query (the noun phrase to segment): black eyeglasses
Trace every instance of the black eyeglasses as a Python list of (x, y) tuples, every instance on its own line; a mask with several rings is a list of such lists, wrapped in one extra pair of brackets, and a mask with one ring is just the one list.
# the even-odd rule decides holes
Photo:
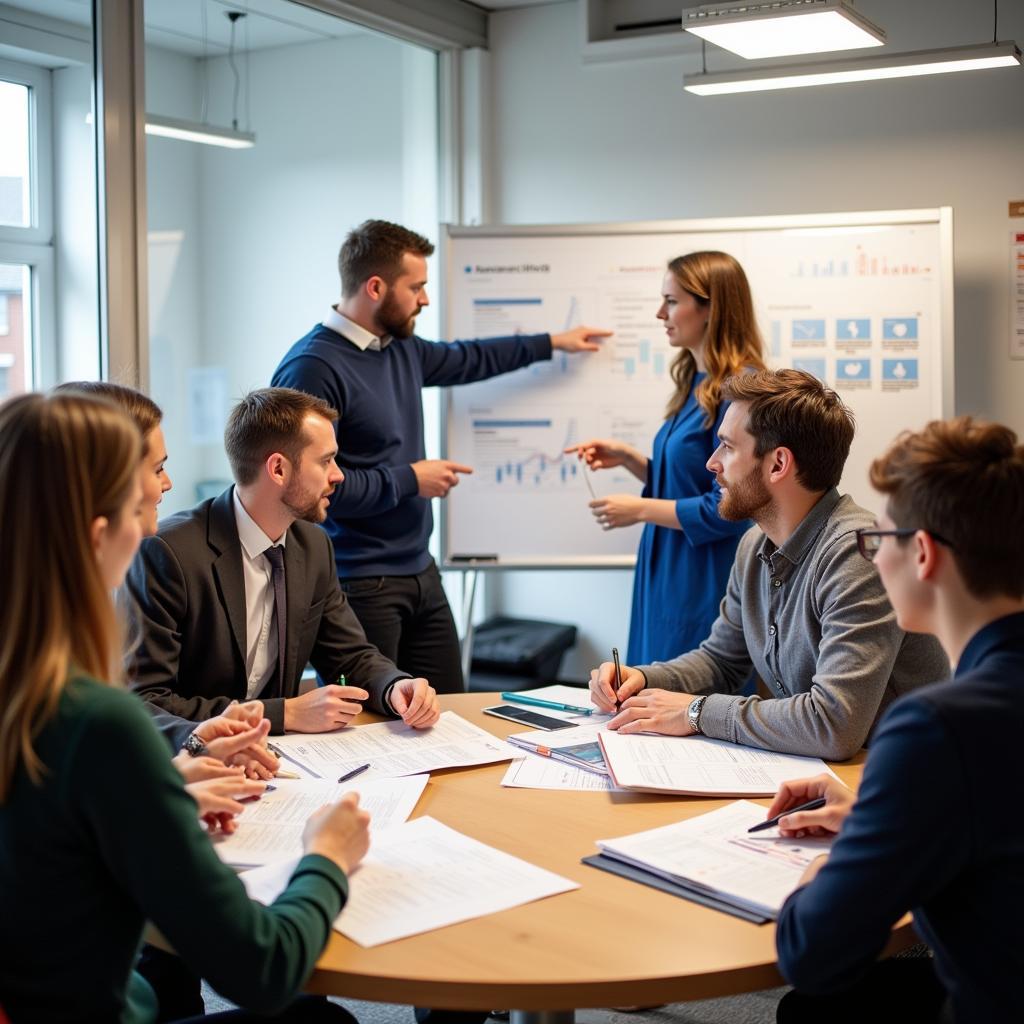
[[(917, 528), (900, 528), (891, 530), (875, 529), (859, 529), (855, 531), (859, 553), (868, 561), (874, 561), (884, 537), (891, 536), (900, 539), (908, 538), (919, 532)], [(955, 550), (954, 545), (947, 539), (931, 531), (925, 531), (935, 541)]]

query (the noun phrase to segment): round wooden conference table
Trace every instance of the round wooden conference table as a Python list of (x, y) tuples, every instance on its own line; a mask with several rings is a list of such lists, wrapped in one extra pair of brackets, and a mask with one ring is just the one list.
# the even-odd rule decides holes
[[(433, 773), (413, 816), (428, 815), (478, 840), (581, 883), (578, 890), (366, 950), (334, 931), (306, 990), (373, 1001), (456, 1009), (513, 1008), (514, 1023), (569, 1021), (575, 1008), (657, 1004), (700, 999), (768, 988), (783, 983), (775, 964), (774, 925), (755, 925), (580, 863), (582, 858), (597, 852), (595, 840), (632, 833), (710, 811), (729, 801), (648, 794), (505, 789), (500, 784), (509, 762)], [(482, 714), (480, 708), (499, 703), (494, 694), (443, 695), (442, 705), (501, 738), (523, 727)], [(861, 774), (862, 757), (833, 766), (844, 782), (855, 787)], [(890, 953), (916, 942), (908, 917), (892, 935)]]

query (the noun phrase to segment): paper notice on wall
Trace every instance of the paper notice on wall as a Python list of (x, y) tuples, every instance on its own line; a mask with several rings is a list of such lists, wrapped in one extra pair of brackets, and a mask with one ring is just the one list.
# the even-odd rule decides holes
[(1011, 219), (1010, 244), (1010, 357), (1014, 359), (1024, 359), (1024, 217)]
[(191, 443), (198, 445), (213, 444), (222, 445), (227, 413), (227, 373), (224, 367), (193, 367), (188, 370), (189, 425)]

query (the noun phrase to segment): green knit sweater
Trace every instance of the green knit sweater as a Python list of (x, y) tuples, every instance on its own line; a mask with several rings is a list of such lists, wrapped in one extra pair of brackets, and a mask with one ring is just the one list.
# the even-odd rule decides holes
[(348, 893), (345, 875), (333, 862), (315, 855), (302, 858), (285, 892), (269, 908), (250, 901), (236, 875), (219, 860), (198, 822), (196, 806), (169, 760), (166, 747), (136, 696), (86, 678), (75, 678), (66, 687), (56, 714), (46, 723), (35, 745), (47, 769), (42, 785), (33, 786), (21, 770), (0, 812), (0, 1004), (13, 1022), (91, 1020), (144, 1024), (156, 1019), (154, 992), (132, 969), (144, 923), (151, 920), (188, 965), (228, 999), (262, 1013), (280, 1010), (296, 996), (309, 976)]

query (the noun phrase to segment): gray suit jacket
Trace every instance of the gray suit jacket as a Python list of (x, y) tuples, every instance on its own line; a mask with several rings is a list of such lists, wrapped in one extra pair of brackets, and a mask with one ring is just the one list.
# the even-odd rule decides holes
[[(144, 540), (127, 576), (137, 644), (129, 655), (128, 676), (136, 692), (162, 712), (156, 720), (175, 743), (181, 743), (191, 728), (180, 720), (200, 721), (223, 711), (232, 700), (246, 700), (246, 611), (241, 549), (230, 488), (221, 495), (163, 521), (156, 536)], [(390, 684), (407, 676), (370, 644), (338, 585), (330, 540), (321, 528), (299, 520), (290, 527), (285, 552), (288, 633), (283, 686), (274, 694), (261, 695), (274, 734), (283, 732), (284, 699), (296, 696), (305, 665), (311, 662), (323, 679), (333, 682), (341, 675), (370, 693), (369, 707), (381, 713), (392, 714), (384, 699)]]

